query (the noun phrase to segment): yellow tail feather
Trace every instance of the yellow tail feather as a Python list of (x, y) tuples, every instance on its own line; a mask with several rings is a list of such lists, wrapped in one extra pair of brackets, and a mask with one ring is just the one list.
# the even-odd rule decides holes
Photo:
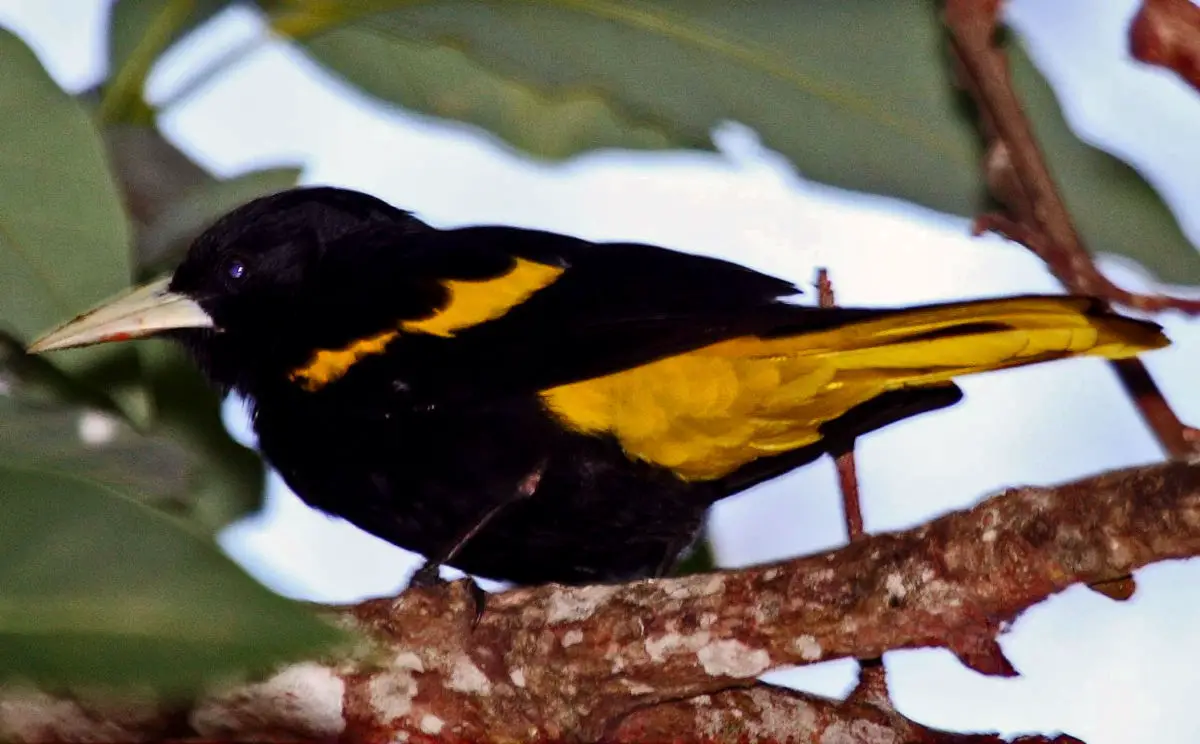
[(773, 338), (741, 337), (609, 375), (549, 389), (541, 394), (548, 408), (567, 425), (580, 432), (613, 434), (631, 456), (670, 468), (687, 479), (716, 479), (759, 457), (809, 445), (821, 439), (820, 426), (887, 391), (944, 383), (958, 376), (1082, 355), (1121, 359), (1170, 343), (1155, 324), (1116, 316), (1091, 299), (1072, 297), (1019, 297), (896, 310), (820, 332), (805, 332)]

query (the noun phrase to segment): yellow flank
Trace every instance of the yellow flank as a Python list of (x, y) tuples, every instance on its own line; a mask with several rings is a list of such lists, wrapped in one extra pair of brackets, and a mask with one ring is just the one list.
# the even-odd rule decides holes
[[(886, 391), (943, 382), (962, 375), (1078, 355), (1124, 358), (1169, 343), (1151, 326), (1113, 316), (1087, 315), (1087, 300), (1064, 298), (1023, 298), (913, 310), (824, 331), (774, 339), (742, 337), (602, 377), (551, 388), (541, 394), (547, 408), (575, 431), (613, 434), (630, 456), (670, 468), (686, 480), (718, 479), (755, 459), (817, 442), (821, 425)], [(947, 332), (964, 325), (961, 334), (923, 339), (919, 337), (940, 331)], [(979, 323), (1005, 324), (1006, 329), (969, 329)]]
[(403, 322), (400, 327), (406, 331), (449, 337), (456, 331), (498, 318), (536, 292), (554, 282), (564, 272), (563, 268), (517, 258), (514, 268), (499, 277), (477, 281), (449, 280), (442, 283), (450, 295), (447, 304), (430, 318)]
[(342, 377), (357, 361), (368, 355), (382, 353), (390, 341), (398, 335), (398, 331), (390, 330), (355, 341), (340, 349), (328, 349), (318, 350), (310, 361), (303, 366), (292, 371), (288, 378), (297, 382), (306, 390), (313, 392)]

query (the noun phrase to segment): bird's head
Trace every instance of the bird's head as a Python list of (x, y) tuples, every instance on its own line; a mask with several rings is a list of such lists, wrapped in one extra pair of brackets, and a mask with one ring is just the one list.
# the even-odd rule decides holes
[(335, 347), (395, 320), (393, 309), (371, 306), (388, 294), (368, 292), (370, 253), (427, 228), (412, 216), (371, 196), (334, 187), (300, 188), (257, 199), (226, 214), (196, 239), (172, 276), (143, 285), (80, 316), (37, 339), (29, 348), (32, 353), (152, 336), (171, 336), (187, 346), (213, 381), (222, 387), (252, 394), (260, 378), (276, 378), (313, 355), (317, 349)]

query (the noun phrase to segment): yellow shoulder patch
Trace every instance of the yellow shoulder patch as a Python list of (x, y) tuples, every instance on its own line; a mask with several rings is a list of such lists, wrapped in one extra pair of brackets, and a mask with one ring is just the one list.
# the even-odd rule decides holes
[[(449, 337), (456, 331), (498, 318), (539, 290), (553, 283), (563, 272), (563, 268), (517, 258), (514, 268), (499, 277), (481, 280), (447, 280), (442, 283), (450, 296), (446, 305), (431, 317), (420, 320), (400, 322), (399, 330)], [(383, 353), (388, 343), (400, 333), (395, 330), (389, 330), (353, 342), (341, 348), (318, 350), (310, 361), (290, 373), (289, 378), (311, 393), (344, 376), (354, 364), (366, 356)]]
[(382, 353), (390, 341), (398, 335), (397, 331), (388, 330), (369, 337), (357, 340), (339, 349), (319, 349), (308, 363), (292, 371), (289, 375), (289, 379), (299, 383), (301, 387), (308, 391), (313, 392), (340, 378), (360, 359), (368, 355)]
[(508, 272), (496, 278), (481, 280), (446, 280), (443, 284), (450, 296), (447, 304), (433, 316), (420, 320), (403, 322), (400, 327), (406, 331), (449, 337), (456, 331), (498, 318), (539, 290), (553, 283), (563, 272), (563, 268), (517, 258), (515, 266)]

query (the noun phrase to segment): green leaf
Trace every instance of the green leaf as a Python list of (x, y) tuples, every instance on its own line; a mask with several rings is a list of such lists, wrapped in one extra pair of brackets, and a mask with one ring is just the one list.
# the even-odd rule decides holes
[(273, 594), (252, 580), (218, 550), (212, 542), (190, 532), (174, 521), (88, 480), (0, 465), (0, 495), (5, 515), (0, 522), (0, 681), (28, 680), (50, 688), (79, 685), (114, 688), (150, 686), (163, 692), (182, 693), (227, 675), (262, 671), (279, 662), (318, 652), (340, 639), (342, 635), (298, 604)]
[(139, 232), (172, 203), (192, 191), (216, 179), (162, 136), (159, 130), (151, 126), (120, 124), (109, 124), (103, 130), (114, 174), (122, 190), (130, 217)]
[(297, 167), (281, 167), (252, 171), (227, 179), (218, 179), (185, 155), (152, 126), (117, 124), (104, 128), (114, 171), (126, 197), (126, 203), (137, 229), (136, 252), (137, 275), (144, 278), (172, 268), (186, 251), (190, 241), (224, 213), (254, 198), (294, 187), (301, 172)]
[(194, 525), (212, 533), (260, 506), (266, 469), (258, 455), (230, 438), (220, 417), (220, 401), (181, 349), (170, 342), (150, 341), (139, 344), (147, 382), (152, 393), (156, 414), (149, 426), (139, 431), (121, 418), (95, 409), (88, 400), (64, 403), (61, 395), (32, 397), (23, 384), (18, 397), (0, 397), (0, 462), (77, 475), (107, 484), (142, 501), (186, 519)]
[[(937, 4), (923, 0), (845, 0), (798, 3), (697, 3), (684, 0), (533, 0), (499, 3), (482, 0), (350, 0), (335, 4), (313, 0), (260, 0), (278, 31), (295, 36), (315, 59), (376, 96), (420, 111), (482, 126), (535, 155), (558, 158), (597, 148), (710, 147), (710, 130), (722, 121), (735, 120), (753, 127), (770, 147), (786, 155), (807, 178), (843, 188), (898, 197), (944, 212), (971, 217), (985, 202), (979, 134), (949, 74)], [(1076, 216), (1093, 249), (1143, 258), (1172, 282), (1200, 282), (1200, 257), (1141, 179), (1127, 170), (1097, 182), (1089, 177), (1116, 173), (1105, 156), (1075, 141), (1052, 158), (1072, 205), (1086, 205)], [(1051, 129), (1066, 129), (1052, 98), (1037, 92), (1044, 84), (1032, 69), (1017, 80), (1035, 119)], [(1154, 242), (1149, 249), (1137, 229), (1152, 225)]]
[(152, 434), (167, 439), (186, 451), (189, 459), (187, 509), (193, 520), (210, 529), (219, 528), (261, 506), (265, 480), (265, 466), (258, 454), (244, 447), (229, 436), (220, 415), (220, 399), (181, 347), (167, 340), (149, 340), (139, 344), (139, 352), (155, 402), (156, 414)]
[(74, 474), (111, 485), (124, 492), (155, 503), (184, 501), (188, 488), (188, 452), (168, 439), (143, 435), (122, 419), (89, 408), (56, 402), (24, 403), (15, 398), (0, 396), (0, 461), (41, 470)]
[(255, 198), (285, 190), (296, 185), (301, 172), (300, 168), (275, 168), (249, 172), (227, 180), (208, 179), (169, 204), (139, 233), (138, 248), (138, 265), (142, 274), (153, 274), (173, 268), (186, 252), (192, 240), (223, 214)]
[[(58, 402), (83, 407), (125, 418), (125, 414), (111, 398), (77, 378), (68, 375), (41, 356), (27, 355), (24, 350), (24, 344), (9, 334), (0, 332), (0, 392), (17, 399), (41, 405)], [(0, 423), (5, 420), (0, 414)]]
[(144, 99), (145, 82), (159, 56), (176, 41), (230, 4), (230, 0), (118, 0), (112, 6), (108, 39), (108, 66), (110, 78), (106, 85), (100, 108), (101, 118), (108, 122), (149, 123), (154, 117)]
[(651, 122), (631, 122), (602, 95), (587, 88), (550, 92), (493, 73), (456, 48), (408, 40), (383, 33), (368, 25), (357, 24), (317, 36), (306, 45), (320, 60), (370, 94), (414, 110), (479, 125), (521, 149), (543, 157), (563, 158), (589, 148), (616, 147), (658, 149), (688, 145), (707, 147), (707, 140), (684, 140)]
[[(85, 108), (55, 86), (34, 55), (17, 37), (0, 29), (0, 58), (5, 62), (0, 80), (0, 199), (0, 331), (24, 341), (76, 315), (129, 285), (129, 230), (116, 186), (108, 170), (103, 143)], [(97, 347), (56, 353), (50, 358), (68, 374), (84, 377), (98, 390), (109, 380), (128, 377), (137, 357), (130, 349)], [(144, 413), (145, 401), (135, 387), (112, 391), (128, 413)]]

